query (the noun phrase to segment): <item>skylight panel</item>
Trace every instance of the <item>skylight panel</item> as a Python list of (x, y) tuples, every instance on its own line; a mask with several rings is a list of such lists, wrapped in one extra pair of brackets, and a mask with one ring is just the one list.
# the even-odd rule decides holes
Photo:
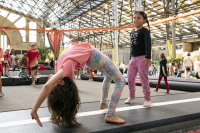
[(127, 6), (123, 6), (126, 8), (130, 10), (132, 9)]
[(200, 31), (200, 29), (197, 27), (192, 27), (195, 29), (199, 31)]
[[(125, 4), (129, 4), (129, 3), (123, 0), (124, 5)], [(122, 0), (120, 0), (118, 1), (122, 2)]]
[(155, 8), (152, 9), (155, 11), (157, 11), (157, 9)]
[(150, 12), (155, 15), (157, 14), (154, 12)]
[(8, 12), (4, 10), (0, 10), (0, 14), (1, 16), (6, 17), (8, 13)]
[(22, 18), (15, 23), (15, 26), (19, 28), (24, 28), (26, 25), (26, 19), (24, 17)]
[(185, 3), (191, 4), (193, 3), (189, 0), (188, 0), (184, 2), (187, 2)]
[(191, 32), (186, 29), (181, 29), (189, 33), (189, 32)]
[(150, 8), (154, 8), (149, 5), (146, 7)]
[(156, 33), (157, 36), (162, 37), (164, 36), (157, 34)]
[(157, 2), (157, 3), (163, 6), (163, 3), (160, 1)]
[(190, 17), (194, 18), (192, 19), (199, 20), (197, 17), (193, 16)]
[(18, 18), (21, 16), (11, 13), (10, 14), (7, 19), (8, 19), (12, 22), (13, 22)]
[(146, 2), (149, 2), (147, 3), (151, 4), (154, 3), (149, 0), (146, 0)]

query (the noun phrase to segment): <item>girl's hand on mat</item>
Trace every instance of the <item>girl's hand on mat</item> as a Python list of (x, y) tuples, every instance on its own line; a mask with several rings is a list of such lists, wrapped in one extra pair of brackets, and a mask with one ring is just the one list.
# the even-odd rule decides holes
[(42, 127), (43, 126), (37, 114), (37, 112), (31, 111), (32, 120), (33, 119), (35, 119), (37, 121), (38, 125)]
[(151, 59), (145, 58), (141, 61), (145, 61), (145, 66), (147, 67), (151, 65)]

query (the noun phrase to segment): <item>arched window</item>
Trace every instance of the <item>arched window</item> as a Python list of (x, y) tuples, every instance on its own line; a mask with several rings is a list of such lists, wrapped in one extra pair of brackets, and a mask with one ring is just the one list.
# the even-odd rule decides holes
[[(18, 28), (25, 28), (26, 24), (26, 19), (24, 17), (22, 18), (15, 23), (15, 26)], [(21, 33), (23, 43), (24, 42), (26, 42), (26, 31), (24, 30), (19, 30), (20, 34)]]
[[(29, 42), (36, 42), (37, 38), (36, 34), (38, 33), (35, 31), (31, 31), (30, 29), (29, 34)], [(37, 29), (37, 27), (36, 22), (29, 22), (29, 28), (32, 29)]]

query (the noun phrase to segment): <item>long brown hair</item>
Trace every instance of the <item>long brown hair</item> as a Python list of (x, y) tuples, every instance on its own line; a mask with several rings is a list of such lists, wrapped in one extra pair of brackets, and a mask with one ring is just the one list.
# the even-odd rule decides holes
[(167, 60), (164, 54), (165, 53), (161, 53), (160, 55), (161, 59), (165, 61), (167, 64)]
[(80, 125), (81, 124), (77, 122), (76, 115), (80, 107), (80, 100), (77, 86), (76, 85), (73, 80), (67, 77), (66, 77), (62, 79), (65, 83), (66, 84), (62, 85), (59, 84), (53, 88), (53, 90), (49, 95), (47, 99), (47, 103), (49, 112), (52, 114), (51, 118), (52, 122), (58, 125), (69, 126), (76, 127)]
[(146, 19), (146, 23), (147, 23), (149, 28), (149, 32), (150, 32), (150, 28), (149, 21), (147, 15), (144, 11), (137, 11), (133, 14), (136, 15), (134, 14), (138, 14), (142, 15), (143, 19)]

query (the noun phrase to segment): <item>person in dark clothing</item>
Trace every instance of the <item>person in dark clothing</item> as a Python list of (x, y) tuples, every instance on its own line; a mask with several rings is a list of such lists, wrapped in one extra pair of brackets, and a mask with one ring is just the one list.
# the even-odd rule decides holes
[(167, 70), (166, 66), (167, 60), (164, 54), (163, 52), (160, 56), (161, 61), (160, 62), (160, 72), (157, 85), (156, 89), (153, 90), (157, 92), (160, 85), (160, 80), (161, 82), (162, 77), (164, 77), (164, 79), (166, 86), (167, 92), (165, 93), (169, 93), (169, 86), (167, 80)]
[(54, 69), (54, 61), (52, 56), (50, 59), (50, 67)]
[(12, 54), (16, 51), (13, 49), (11, 49), (10, 55), (14, 55)]

